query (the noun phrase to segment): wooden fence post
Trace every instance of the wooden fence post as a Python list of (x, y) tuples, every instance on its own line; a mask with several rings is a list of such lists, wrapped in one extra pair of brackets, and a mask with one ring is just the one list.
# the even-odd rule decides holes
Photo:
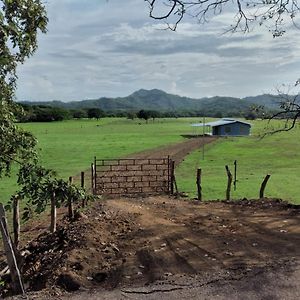
[[(85, 185), (85, 173), (83, 172), (81, 172), (81, 188), (84, 189)], [(82, 202), (82, 206), (84, 209), (85, 205), (85, 198), (83, 198)]]
[(171, 193), (173, 196), (174, 192), (174, 181), (173, 183), (174, 179), (174, 164), (172, 159), (171, 162)]
[(56, 231), (56, 221), (57, 217), (56, 206), (55, 193), (53, 190), (51, 197), (51, 217), (50, 232), (53, 233)]
[(173, 173), (172, 171), (173, 177), (173, 182), (175, 189), (175, 193), (178, 194), (178, 188), (175, 175), (175, 162), (176, 161), (172, 160), (172, 167)]
[(264, 198), (264, 191), (268, 181), (271, 175), (268, 174), (264, 179), (261, 185), (259, 196), (260, 198)]
[(20, 225), (19, 208), (19, 197), (17, 196), (16, 195), (13, 199), (13, 223), (14, 241), (14, 245), (16, 250), (18, 250), (19, 245), (20, 229)]
[(196, 182), (197, 186), (198, 198), (199, 201), (202, 201), (202, 193), (201, 178), (201, 169), (197, 169), (197, 177)]
[(94, 165), (95, 164), (91, 163), (91, 185), (92, 193), (95, 194), (95, 185), (94, 180), (95, 182), (94, 173)]
[(84, 188), (85, 184), (85, 172), (81, 172), (81, 188)]
[(235, 160), (234, 163), (234, 191), (236, 191), (237, 177), (237, 160)]
[(5, 253), (7, 258), (7, 262), (9, 267), (12, 283), (12, 288), (14, 293), (17, 294), (21, 294), (25, 295), (25, 292), (20, 272), (17, 265), (17, 261), (15, 255), (11, 240), (8, 230), (6, 218), (5, 213), (5, 211), (2, 203), (0, 203), (0, 226)]
[(170, 161), (171, 165), (171, 172), (170, 176), (171, 180), (171, 193), (173, 196), (174, 192), (174, 188), (175, 186), (175, 190), (178, 195), (178, 189), (176, 180), (175, 175), (175, 161), (173, 160)]
[[(68, 199), (68, 213), (69, 219), (73, 219), (74, 215), (73, 200), (70, 196)], [(73, 183), (73, 177), (70, 176), (69, 179), (69, 184), (72, 185)]]
[(230, 171), (228, 166), (226, 165), (225, 167), (228, 179), (227, 183), (226, 196), (226, 200), (230, 200), (231, 185), (232, 183), (232, 175)]

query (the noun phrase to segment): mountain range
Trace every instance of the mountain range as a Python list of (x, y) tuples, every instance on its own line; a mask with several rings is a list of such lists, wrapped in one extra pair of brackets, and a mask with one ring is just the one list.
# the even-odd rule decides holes
[(46, 102), (42, 101), (37, 102), (27, 101), (22, 101), (21, 104), (34, 105), (44, 105), (69, 109), (99, 108), (105, 111), (137, 111), (143, 109), (147, 110), (166, 111), (227, 111), (229, 110), (233, 112), (244, 111), (255, 105), (263, 105), (266, 109), (275, 110), (278, 106), (278, 99), (275, 95), (266, 94), (242, 98), (227, 97), (219, 96), (196, 99), (176, 95), (167, 93), (161, 90), (155, 89), (149, 90), (141, 89), (126, 97), (109, 98), (103, 97), (96, 99), (83, 100), (79, 101), (64, 102), (55, 100)]

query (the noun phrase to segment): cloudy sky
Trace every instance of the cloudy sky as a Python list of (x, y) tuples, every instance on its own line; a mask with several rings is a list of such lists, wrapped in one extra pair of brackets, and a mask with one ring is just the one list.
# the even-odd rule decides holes
[(241, 97), (272, 92), (282, 83), (292, 83), (300, 77), (300, 31), (292, 26), (283, 37), (273, 39), (267, 28), (261, 27), (248, 34), (223, 34), (232, 22), (233, 15), (228, 11), (217, 17), (213, 17), (206, 25), (197, 24), (195, 19), (185, 18), (179, 26), (176, 32), (161, 29), (166, 27), (163, 23), (150, 19), (147, 4), (142, 0), (47, 0), (46, 5), (49, 19), (48, 34), (39, 36), (39, 48), (35, 55), (19, 68), (19, 77), (17, 95), (18, 100), (31, 100), (36, 101), (61, 100), (65, 101), (98, 98), (102, 96), (112, 97), (128, 95), (141, 88), (148, 89), (156, 88), (180, 95), (198, 98), (219, 95)]

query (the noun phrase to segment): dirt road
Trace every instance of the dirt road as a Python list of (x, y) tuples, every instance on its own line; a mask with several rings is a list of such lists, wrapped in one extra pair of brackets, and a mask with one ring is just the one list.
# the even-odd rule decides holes
[[(27, 257), (29, 263), (26, 278), (31, 289), (46, 288), (42, 293), (32, 296), (35, 299), (83, 299), (87, 297), (93, 299), (298, 299), (300, 288), (297, 278), (300, 274), (299, 266), (300, 252), (300, 207), (274, 200), (242, 201), (236, 203), (214, 202), (199, 203), (190, 201), (165, 197), (133, 198), (114, 199), (98, 202), (78, 221), (60, 229), (56, 235), (50, 237), (45, 235), (27, 249), (32, 254)], [(65, 296), (55, 286), (70, 290), (81, 289), (82, 294)], [(85, 288), (94, 290), (94, 292), (84, 292)]]
[(201, 148), (202, 146), (213, 142), (217, 140), (217, 137), (205, 136), (204, 138), (200, 137), (196, 138), (190, 138), (183, 142), (165, 146), (154, 149), (148, 150), (128, 156), (135, 158), (161, 158), (169, 156), (175, 161), (175, 165), (178, 165), (187, 155), (196, 150)]

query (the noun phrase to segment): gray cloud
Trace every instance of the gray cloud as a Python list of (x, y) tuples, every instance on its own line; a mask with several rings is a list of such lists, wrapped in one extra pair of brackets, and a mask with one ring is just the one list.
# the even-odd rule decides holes
[(159, 88), (173, 93), (200, 98), (206, 96), (219, 95), (240, 96), (253, 95), (272, 90), (278, 83), (295, 81), (298, 77), (300, 57), (300, 38), (294, 27), (283, 37), (275, 40), (266, 29), (259, 28), (253, 33), (245, 35), (241, 34), (223, 34), (225, 27), (232, 18), (231, 13), (214, 18), (210, 23), (203, 25), (196, 24), (194, 19), (185, 19), (176, 32), (160, 30), (166, 26), (149, 18), (146, 4), (140, 0), (121, 1), (117, 0), (104, 1), (92, 0), (49, 0), (47, 7), (50, 21), (48, 34), (39, 36), (39, 48), (35, 56), (19, 67), (18, 99), (45, 100), (60, 99), (64, 101), (105, 96), (124, 96), (140, 88)]

